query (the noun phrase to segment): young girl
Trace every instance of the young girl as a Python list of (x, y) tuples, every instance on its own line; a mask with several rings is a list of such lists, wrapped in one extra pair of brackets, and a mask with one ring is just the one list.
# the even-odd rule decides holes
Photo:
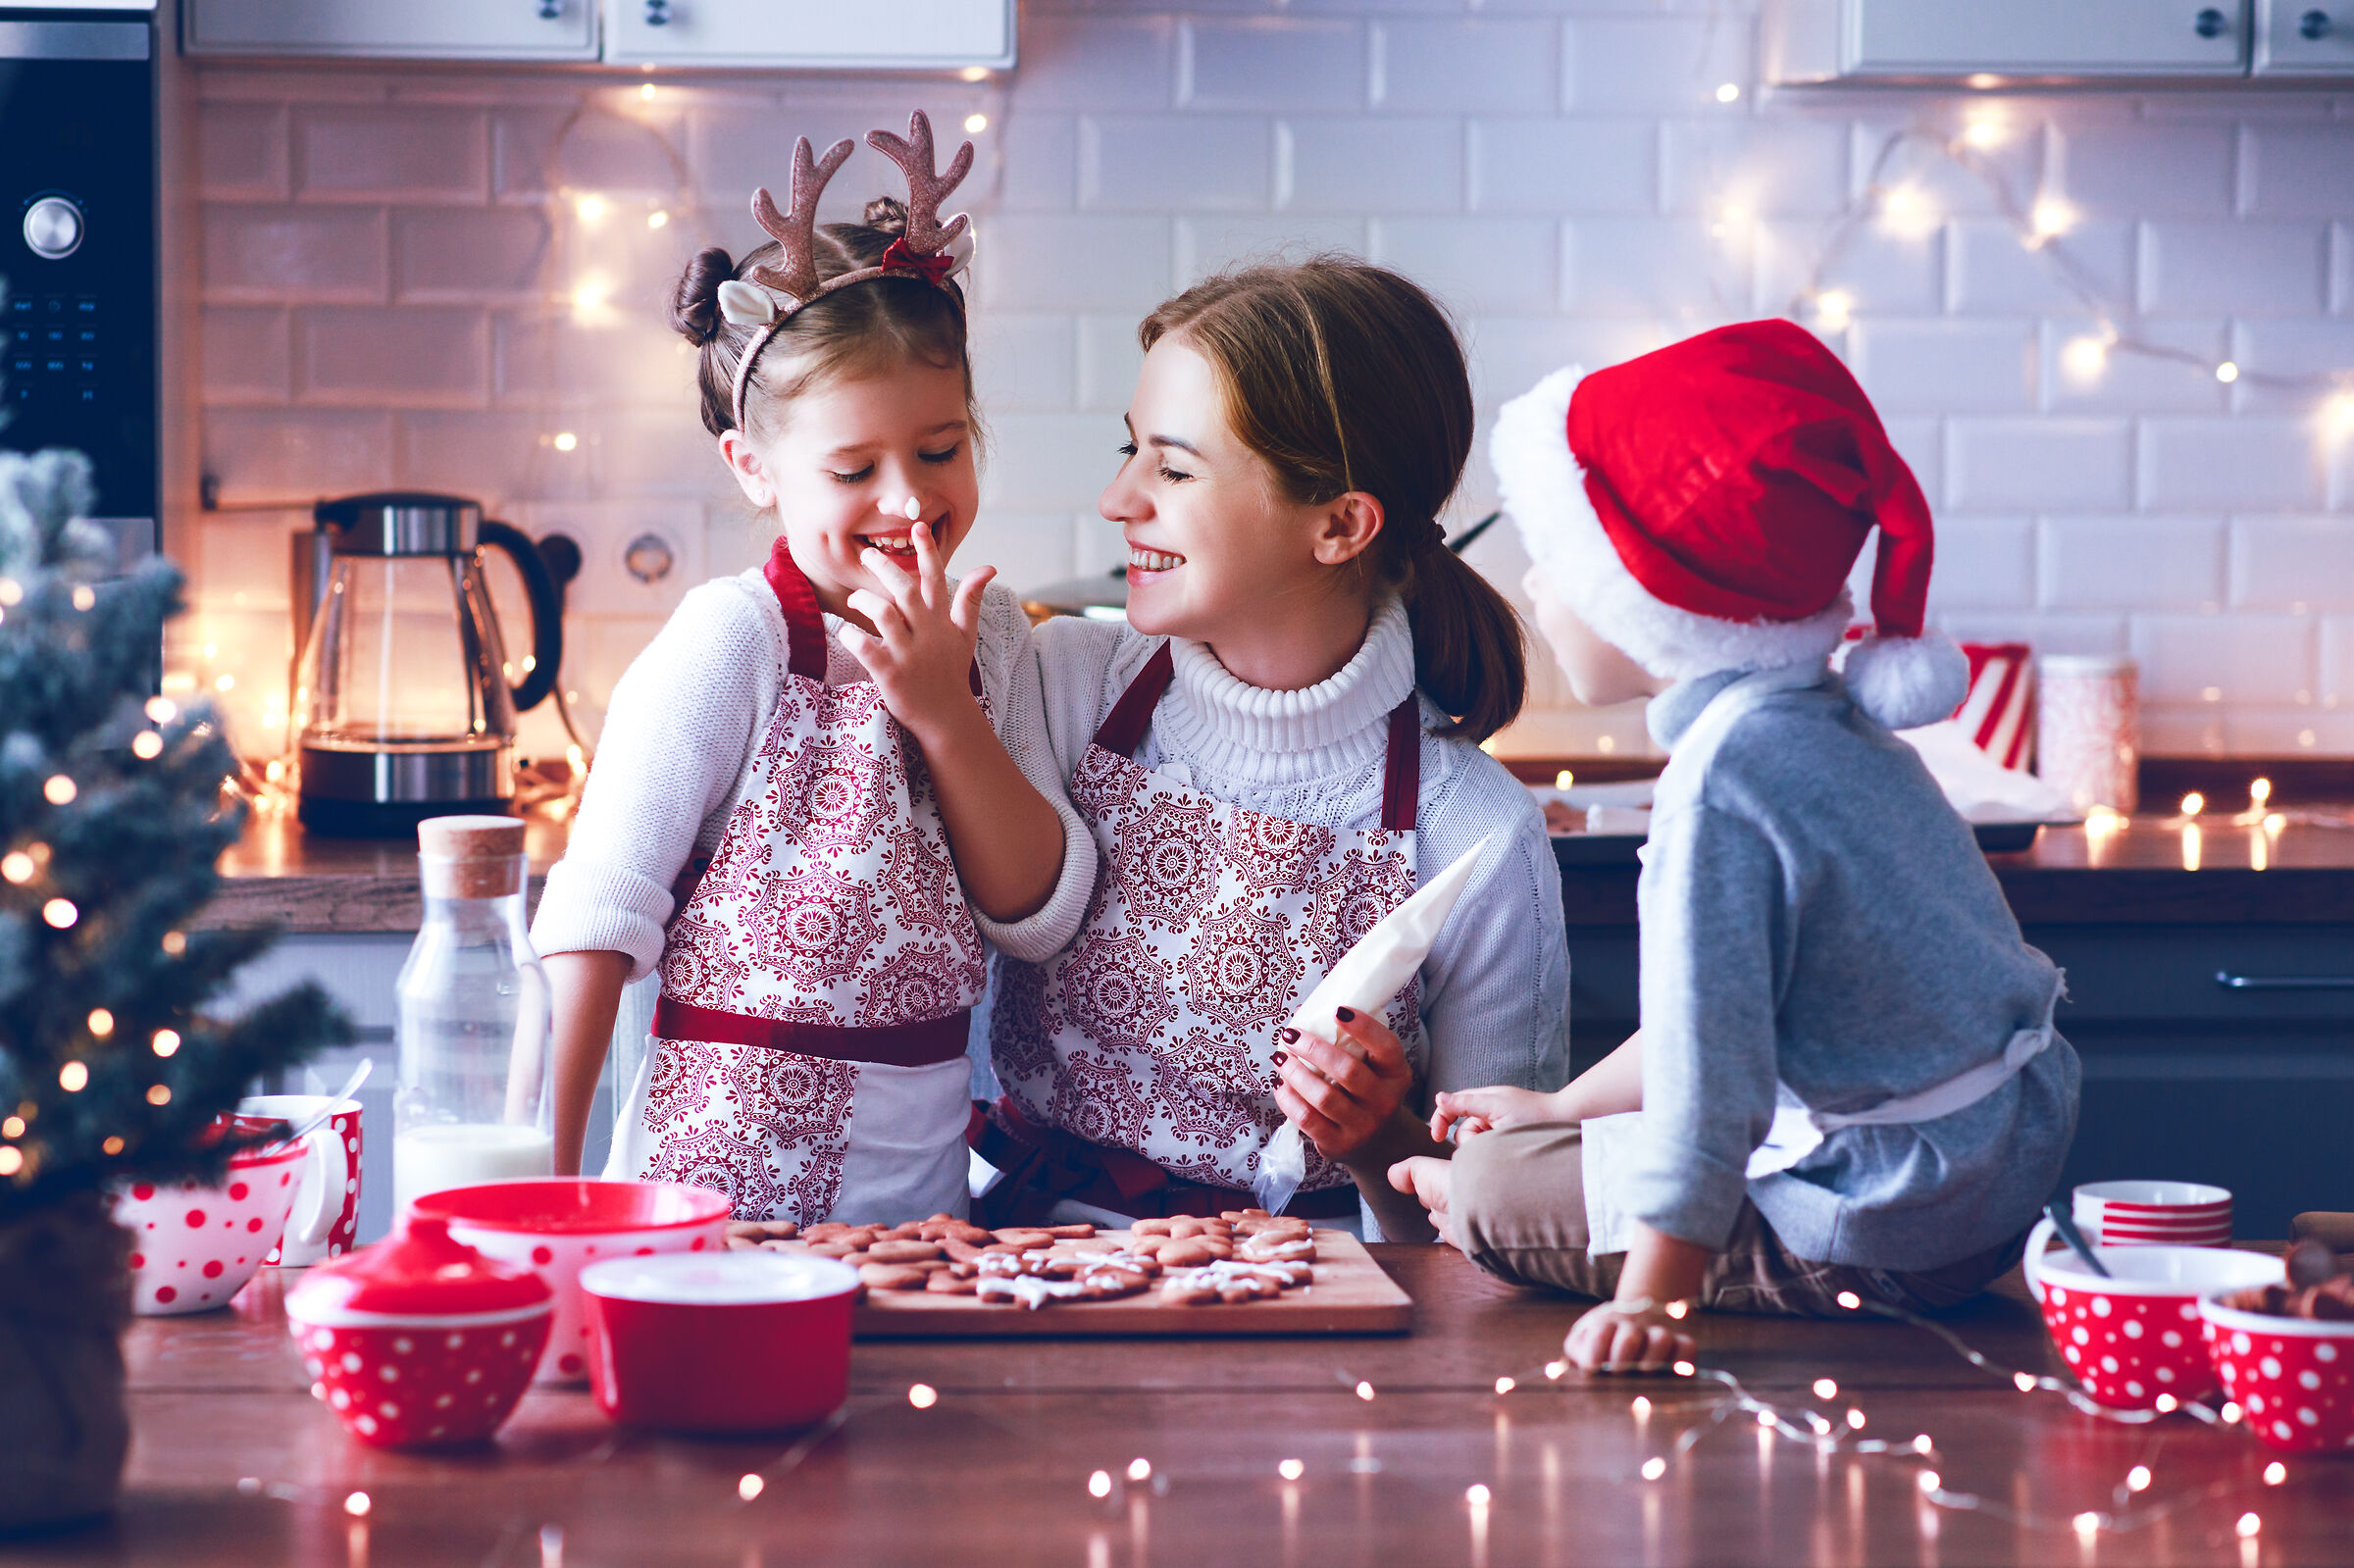
[[(1470, 1129), (1451, 1166), (1416, 1159), (1394, 1174), (1439, 1216), (1443, 1233), (1492, 1273), (1607, 1298), (1571, 1330), (1565, 1351), (1578, 1366), (1659, 1369), (1693, 1343), (1666, 1309), (1684, 1300), (1735, 1311), (1833, 1315), (1843, 1292), (1927, 1312), (1955, 1304), (2008, 1269), (2058, 1175), (2076, 1118), (2078, 1062), (2052, 1023), (2062, 980), (2048, 958), (2026, 945), (1983, 856), (1913, 749), (1888, 732), (1945, 718), (1965, 696), (1968, 671), (1953, 644), (1921, 631), (1933, 534), (1925, 502), (1858, 384), (1817, 339), (1787, 321), (1725, 327), (1587, 378), (1562, 371), (1503, 411), (1493, 451), (1507, 502), (1530, 543), (1539, 619), (1581, 700), (1600, 704), (1649, 695), (1650, 730), (1666, 750), (1640, 885), (1641, 1032), (1557, 1095), (1501, 1089), (1441, 1096), (1434, 1131), (1458, 1118)], [(1846, 580), (1874, 527), (1873, 632), (1834, 675), (1825, 666), (1852, 617)]]
[[(978, 500), (959, 240), (966, 219), (939, 222), (938, 205), (970, 166), (971, 146), (936, 177), (929, 125), (917, 114), (908, 140), (877, 131), (868, 140), (907, 170), (911, 201), (870, 203), (864, 224), (812, 227), (819, 190), (851, 150), (844, 140), (819, 161), (799, 142), (789, 213), (758, 192), (753, 211), (775, 239), (736, 263), (716, 248), (698, 254), (680, 282), (673, 319), (699, 350), (703, 420), (746, 499), (775, 515), (781, 533), (764, 568), (696, 588), (619, 683), (566, 857), (551, 871), (533, 930), (554, 986), (557, 1170), (575, 1171), (622, 984), (661, 965), (653, 1049), (617, 1121), (613, 1171), (724, 1190), (740, 1219), (896, 1221), (964, 1206), (969, 1114), (968, 1017), (986, 983), (984, 937), (1013, 956), (1043, 958), (1070, 937), (1094, 882), (1095, 852), (1041, 743), (1040, 692), (1023, 611), (985, 568), (952, 585), (943, 565), (970, 528)], [(706, 858), (699, 882), (674, 899), (673, 881)]]
[[(1361, 1191), (1387, 1235), (1429, 1235), (1420, 1212), (1381, 1185), (1387, 1162), (1412, 1152), (1444, 1153), (1421, 1123), (1430, 1090), (1490, 1081), (1550, 1088), (1565, 1076), (1566, 959), (1557, 868), (1533, 798), (1476, 744), (1511, 718), (1525, 685), (1519, 631), (1510, 606), (1447, 548), (1437, 518), (1457, 484), (1471, 441), (1472, 406), (1460, 345), (1437, 305), (1406, 278), (1367, 265), (1334, 260), (1239, 272), (1198, 284), (1149, 317), (1123, 465), (1100, 503), (1129, 543), (1127, 626), (1064, 620), (1040, 628), (1049, 737), (1101, 854), (1100, 885), (1078, 939), (1049, 963), (1005, 963), (993, 1020), (993, 1060), (1006, 1091), (980, 1149), (1011, 1177), (998, 1212), (1210, 1212), (1246, 1204), (1265, 1140), (1290, 1116), (1314, 1144), (1296, 1213), (1357, 1217)], [(1343, 953), (1380, 917), (1487, 835), (1495, 836), (1418, 979), (1382, 1021), (1344, 1014), (1339, 1044), (1275, 1033)]]

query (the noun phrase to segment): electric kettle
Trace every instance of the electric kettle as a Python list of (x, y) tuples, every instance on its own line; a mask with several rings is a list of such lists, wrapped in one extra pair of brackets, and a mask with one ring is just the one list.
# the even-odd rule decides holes
[[(321, 834), (358, 836), (408, 835), (424, 818), (458, 813), (509, 813), (516, 791), (514, 741), (517, 718), (553, 690), (561, 660), (561, 605), (549, 573), (526, 533), (485, 516), (474, 501), (430, 493), (386, 492), (321, 502), (314, 509), (315, 533), (295, 535), (297, 638), (289, 731), (301, 824)], [(532, 652), (517, 665), (509, 659), (486, 586), (479, 551), (486, 546), (506, 552), (522, 578), (532, 611)]]

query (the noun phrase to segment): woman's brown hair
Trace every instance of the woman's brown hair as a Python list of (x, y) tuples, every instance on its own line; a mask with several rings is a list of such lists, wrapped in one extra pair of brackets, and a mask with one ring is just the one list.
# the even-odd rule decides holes
[[(979, 437), (962, 291), (916, 278), (883, 277), (821, 296), (793, 315), (761, 351), (745, 393), (746, 424), (834, 375), (876, 372), (910, 360), (962, 372), (965, 398), (976, 443)], [(721, 247), (706, 248), (690, 260), (675, 288), (670, 319), (678, 331), (700, 349), (697, 376), (702, 423), (716, 436), (735, 427), (733, 392), (736, 366), (762, 329), (728, 323), (719, 307), (719, 287), (756, 266), (777, 260), (781, 247), (772, 240), (735, 260)], [(832, 224), (815, 230), (814, 261), (821, 280), (879, 264), (887, 247), (906, 230), (905, 205), (887, 196), (868, 203), (860, 224)]]
[(1521, 624), (1508, 601), (1446, 545), (1438, 517), (1460, 479), (1473, 440), (1473, 406), (1462, 346), (1444, 311), (1422, 288), (1397, 273), (1350, 259), (1328, 256), (1295, 265), (1259, 265), (1209, 278), (1160, 306), (1139, 328), (1145, 349), (1175, 333), (1209, 361), (1218, 376), (1228, 422), (1244, 444), (1270, 464), (1288, 500), (1314, 506), (1359, 490), (1380, 501), (1385, 521), (1374, 544), (1360, 557), (1375, 588), (1399, 592), (1411, 620), (1418, 685), (1457, 722), (1440, 733), (1484, 740), (1515, 717), (1525, 697), (1526, 674)]

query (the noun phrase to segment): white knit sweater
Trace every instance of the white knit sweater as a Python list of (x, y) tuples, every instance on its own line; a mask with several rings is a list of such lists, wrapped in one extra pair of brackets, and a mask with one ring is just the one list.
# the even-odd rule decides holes
[[(712, 855), (735, 806), (766, 785), (749, 768), (781, 699), (787, 659), (787, 627), (773, 590), (755, 569), (695, 587), (615, 685), (590, 776), (562, 860), (551, 869), (531, 932), (537, 952), (615, 950), (630, 956), (632, 980), (645, 976), (658, 961), (673, 906), (672, 884), (691, 857)], [(1012, 592), (993, 582), (984, 592), (976, 656), (996, 732), (1022, 772), (1055, 807), (1065, 830), (1063, 862), (1053, 893), (1043, 908), (1017, 923), (1000, 924), (973, 911), (983, 936), (1019, 959), (1043, 960), (1069, 942), (1084, 915), (1097, 874), (1096, 844), (1070, 806), (1054, 757), (1045, 747), (1039, 679), (1027, 619)], [(829, 685), (867, 680), (864, 670), (839, 640), (840, 618), (825, 616)]]
[[(1418, 877), (1444, 870), (1487, 834), (1497, 834), (1419, 974), (1430, 1060), (1416, 1108), (1426, 1111), (1434, 1090), (1502, 1084), (1551, 1090), (1567, 1080), (1568, 971), (1559, 871), (1534, 798), (1505, 768), (1467, 741), (1427, 733), (1447, 720), (1425, 699), (1415, 855)], [(1407, 616), (1394, 600), (1377, 614), (1361, 648), (1341, 671), (1317, 685), (1288, 693), (1250, 686), (1229, 673), (1204, 644), (1173, 641), (1174, 677), (1135, 756), (1148, 771), (1182, 765), (1195, 788), (1235, 806), (1349, 832), (1379, 827), (1389, 714), (1414, 687), (1414, 657)], [(1160, 641), (1120, 625), (1058, 618), (1037, 630), (1048, 740), (1066, 780), (1074, 774), (1097, 729)]]

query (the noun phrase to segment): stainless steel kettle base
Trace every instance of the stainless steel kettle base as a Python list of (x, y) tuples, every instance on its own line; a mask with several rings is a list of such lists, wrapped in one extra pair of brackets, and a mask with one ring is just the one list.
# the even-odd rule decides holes
[(298, 819), (305, 830), (323, 836), (414, 839), (418, 825), (425, 819), (450, 815), (515, 815), (513, 801), (500, 798), (376, 802), (303, 797), (299, 800)]

